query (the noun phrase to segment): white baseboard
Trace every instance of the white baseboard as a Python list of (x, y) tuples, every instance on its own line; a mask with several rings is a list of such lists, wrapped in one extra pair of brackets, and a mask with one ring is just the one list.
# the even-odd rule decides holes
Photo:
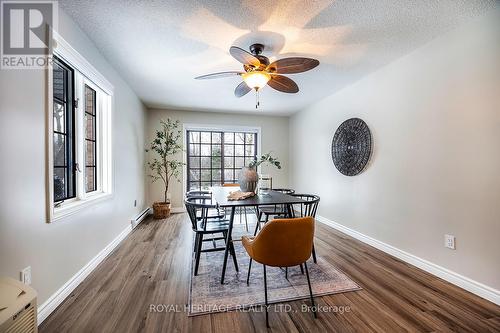
[(38, 313), (37, 317), (39, 325), (60, 305), (82, 281), (106, 258), (108, 254), (112, 252), (121, 242), (146, 216), (141, 217), (134, 226), (134, 224), (129, 225), (114, 239), (79, 271), (58, 290), (46, 301), (38, 307)]
[(370, 237), (359, 232), (321, 216), (316, 216), (316, 220), (324, 224), (340, 231), (350, 236), (404, 261), (457, 286), (492, 302), (500, 306), (500, 291), (452, 271), (390, 245)]

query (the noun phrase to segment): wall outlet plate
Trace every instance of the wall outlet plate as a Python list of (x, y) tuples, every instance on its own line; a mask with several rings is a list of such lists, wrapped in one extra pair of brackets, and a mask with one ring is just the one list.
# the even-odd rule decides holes
[(445, 234), (445, 247), (448, 248), (455, 250), (456, 249), (455, 244), (455, 236), (451, 235)]
[(31, 285), (31, 266), (29, 266), (25, 268), (21, 271), (21, 281), (26, 284), (29, 285)]

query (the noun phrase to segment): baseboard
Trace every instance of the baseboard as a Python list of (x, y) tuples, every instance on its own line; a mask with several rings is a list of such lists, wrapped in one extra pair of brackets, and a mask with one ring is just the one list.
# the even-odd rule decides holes
[(60, 305), (82, 281), (106, 258), (108, 254), (112, 252), (120, 243), (133, 229), (133, 225), (128, 225), (125, 229), (79, 271), (46, 301), (38, 307), (38, 312), (37, 317), (39, 325)]
[(500, 306), (500, 291), (464, 276), (460, 274), (423, 259), (385, 243), (363, 234), (357, 231), (340, 224), (321, 216), (316, 216), (316, 220), (324, 224), (340, 231), (350, 236), (376, 248), (425, 271), (468, 291), (494, 303)]

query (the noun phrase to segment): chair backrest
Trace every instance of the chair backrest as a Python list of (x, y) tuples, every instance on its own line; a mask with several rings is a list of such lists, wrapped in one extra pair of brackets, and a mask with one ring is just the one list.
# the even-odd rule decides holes
[(291, 194), (295, 197), (298, 197), (306, 201), (305, 203), (294, 205), (292, 212), (294, 217), (303, 217), (310, 216), (315, 218), (318, 206), (320, 201), (320, 197), (316, 195), (308, 194)]
[(207, 190), (191, 190), (186, 193), (186, 197), (199, 196), (211, 196), (212, 194), (212, 192)]
[(304, 218), (276, 219), (266, 223), (262, 229), (257, 235), (252, 243), (252, 258), (261, 263), (269, 266), (286, 267), (298, 265), (306, 261), (311, 255), (313, 245), (314, 229), (314, 219), (311, 217), (302, 217)]
[(212, 197), (212, 193), (211, 191), (201, 190), (192, 190), (186, 193), (186, 198), (192, 198), (207, 199), (211, 199)]
[(281, 188), (276, 189), (274, 188), (271, 190), (285, 194), (289, 194), (290, 195), (295, 193), (295, 190), (291, 189)]
[(208, 212), (208, 209), (213, 208), (217, 208), (217, 204), (209, 198), (197, 197), (193, 197), (191, 198), (187, 198), (184, 202), (191, 224), (193, 231), (198, 231), (198, 221), (200, 220), (197, 212), (201, 210), (201, 215), (202, 225), (206, 225)]

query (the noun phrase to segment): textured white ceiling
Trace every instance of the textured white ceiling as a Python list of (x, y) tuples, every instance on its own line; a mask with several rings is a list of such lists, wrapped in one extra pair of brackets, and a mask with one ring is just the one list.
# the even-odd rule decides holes
[[(232, 1), (167, 1), (111, 0), (91, 1), (61, 0), (60, 5), (89, 36), (105, 56), (120, 72), (147, 106), (183, 109), (275, 114), (291, 114), (355, 81), (469, 19), (492, 9), (497, 5), (495, 0), (372, 0), (368, 1), (354, 0), (335, 1), (319, 0), (252, 1), (248, 0)], [(306, 73), (289, 75), (300, 87), (299, 94), (284, 94), (267, 87), (261, 91), (261, 108), (255, 111), (255, 96), (251, 92), (238, 100), (232, 92), (241, 79), (237, 77), (214, 80), (193, 80), (195, 76), (214, 72), (241, 69), (241, 65), (228, 54), (229, 46), (234, 45), (246, 49), (255, 41), (266, 45), (265, 55), (273, 59), (291, 56), (305, 56), (320, 59), (321, 65)]]

